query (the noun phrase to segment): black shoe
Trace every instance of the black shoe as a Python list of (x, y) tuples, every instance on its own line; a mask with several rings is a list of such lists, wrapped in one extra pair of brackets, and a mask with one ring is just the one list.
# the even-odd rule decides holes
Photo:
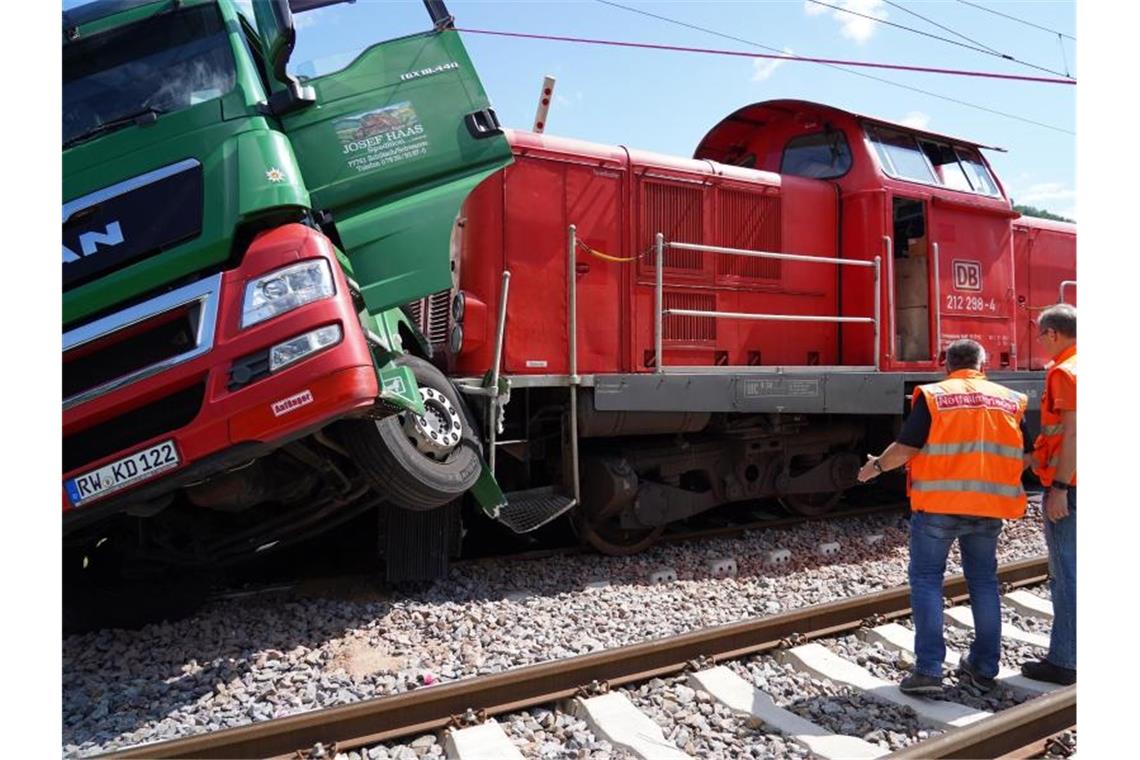
[(1021, 666), (1021, 671), (1024, 676), (1031, 679), (1064, 685), (1070, 685), (1076, 683), (1076, 670), (1058, 666), (1046, 660), (1039, 660), (1025, 663)]
[(960, 682), (964, 685), (983, 694), (987, 693), (995, 689), (997, 685), (995, 678), (982, 676), (977, 672), (969, 661), (967, 657), (962, 657), (960, 661), (958, 671)]
[(905, 694), (915, 696), (923, 696), (940, 695), (943, 691), (942, 681), (941, 677), (937, 677), (929, 676), (917, 673), (913, 673), (902, 681), (899, 685), (899, 690)]

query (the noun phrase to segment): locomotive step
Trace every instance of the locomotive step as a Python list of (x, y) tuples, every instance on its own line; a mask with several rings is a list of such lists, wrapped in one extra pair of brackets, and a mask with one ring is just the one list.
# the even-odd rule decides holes
[(505, 493), (507, 504), (501, 508), (498, 520), (516, 533), (521, 534), (533, 531), (560, 516), (576, 504), (574, 499), (561, 493), (554, 487), (543, 487), (521, 491)]

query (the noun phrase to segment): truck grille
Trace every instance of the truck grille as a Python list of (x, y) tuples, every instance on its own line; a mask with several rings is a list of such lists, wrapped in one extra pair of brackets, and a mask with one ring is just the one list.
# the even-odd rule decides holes
[(425, 336), (434, 349), (441, 348), (447, 344), (450, 319), (451, 290), (443, 290), (408, 304), (408, 310), (412, 320)]
[(212, 348), (221, 278), (219, 274), (126, 309), (66, 333), (63, 338), (63, 405), (66, 409), (143, 379), (204, 354)]
[(178, 429), (190, 423), (197, 415), (201, 407), (205, 391), (205, 381), (193, 385), (82, 431), (64, 437), (62, 450), (63, 460), (63, 471), (67, 472), (155, 437)]

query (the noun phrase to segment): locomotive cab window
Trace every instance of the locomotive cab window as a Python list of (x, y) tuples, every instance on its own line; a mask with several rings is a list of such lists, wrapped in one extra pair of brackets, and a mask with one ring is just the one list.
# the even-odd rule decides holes
[(981, 157), (976, 150), (958, 147), (956, 151), (962, 166), (973, 187), (974, 192), (996, 196), (1000, 194), (994, 181)]
[(798, 136), (789, 140), (784, 148), (779, 173), (811, 178), (824, 179), (839, 177), (847, 173), (851, 166), (851, 154), (844, 133), (835, 129), (817, 133)]
[(867, 126), (866, 131), (878, 157), (883, 170), (888, 176), (949, 189), (992, 196), (1001, 196), (996, 183), (976, 149), (947, 143), (879, 126)]
[(936, 184), (931, 167), (913, 136), (902, 132), (876, 127), (868, 127), (868, 131), (884, 170), (891, 176), (912, 180), (927, 184)]
[(970, 192), (974, 189), (960, 163), (956, 152), (952, 146), (927, 140), (919, 140), (920, 146), (931, 164), (938, 183), (951, 189)]

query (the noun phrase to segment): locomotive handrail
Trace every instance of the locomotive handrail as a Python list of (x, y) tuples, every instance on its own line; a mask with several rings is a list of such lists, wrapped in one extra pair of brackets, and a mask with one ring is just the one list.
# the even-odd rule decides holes
[(1070, 286), (1074, 288), (1078, 285), (1076, 280), (1065, 280), (1060, 283), (1059, 290), (1059, 298), (1058, 303), (1065, 303), (1065, 288)]
[(939, 245), (936, 241), (932, 243), (934, 292), (935, 336), (936, 340), (933, 358), (936, 362), (940, 355), (942, 342), (940, 268), (939, 266), (940, 260), (940, 254)]
[[(888, 359), (893, 359), (897, 340), (896, 335), (897, 325), (896, 327), (895, 308), (896, 301), (895, 292), (895, 276), (893, 246), (893, 239), (889, 236), (884, 234), (883, 239), (886, 246), (886, 250), (888, 297), (887, 311), (889, 328), (886, 354)], [(876, 346), (876, 356), (878, 356), (878, 346)]]
[[(655, 356), (655, 373), (665, 373), (663, 342), (663, 316), (668, 315), (767, 321), (784, 321), (872, 324), (874, 329), (874, 362), (873, 369), (878, 370), (880, 365), (879, 356), (881, 309), (881, 257), (876, 255), (873, 261), (866, 261), (752, 250), (690, 243), (666, 242), (662, 232), (655, 235), (655, 318), (654, 322)], [(664, 251), (666, 247), (679, 250), (757, 258), (869, 268), (874, 269), (874, 314), (870, 317), (803, 315), (731, 312), (689, 309), (665, 309), (663, 305), (663, 285)], [(726, 368), (732, 372), (742, 369), (738, 367)], [(677, 370), (690, 368), (672, 367)], [(813, 366), (817, 371), (821, 367)]]

